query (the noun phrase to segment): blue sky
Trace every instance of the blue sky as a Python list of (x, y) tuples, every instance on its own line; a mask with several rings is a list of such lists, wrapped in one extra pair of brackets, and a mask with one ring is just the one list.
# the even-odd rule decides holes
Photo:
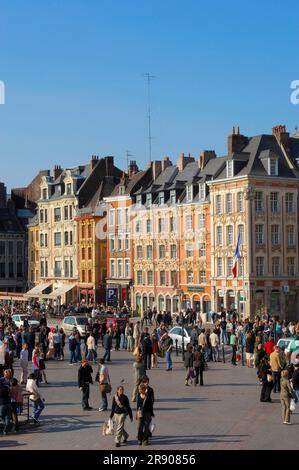
[(157, 159), (167, 154), (174, 161), (183, 152), (198, 156), (202, 149), (215, 149), (218, 155), (225, 154), (227, 137), (233, 125), (239, 125), (242, 132), (248, 135), (270, 132), (273, 125), (283, 123), (292, 132), (299, 121), (299, 106), (290, 104), (290, 82), (299, 78), (298, 51), (298, 7), (295, 1), (263, 0), (216, 1), (186, 0), (0, 0), (0, 79), (6, 84), (6, 104), (0, 106), (0, 146), (1, 166), (0, 181), (5, 181), (8, 187), (27, 185), (39, 169), (52, 168), (56, 163), (65, 167), (87, 162), (91, 154), (114, 155), (119, 166), (126, 167), (125, 152), (128, 148), (142, 168), (148, 164), (147, 117), (147, 97), (144, 73), (149, 72), (157, 77), (152, 84), (152, 110), (153, 158)]

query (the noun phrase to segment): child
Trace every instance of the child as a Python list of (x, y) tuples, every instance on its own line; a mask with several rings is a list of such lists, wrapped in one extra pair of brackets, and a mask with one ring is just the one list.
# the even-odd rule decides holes
[(45, 371), (46, 366), (45, 365), (45, 360), (44, 355), (42, 352), (40, 355), (40, 360), (39, 360), (41, 376), (45, 383), (48, 384), (48, 383)]
[(18, 384), (18, 380), (15, 378), (13, 378), (11, 384), (11, 390), (10, 388), (11, 398), (12, 416), (15, 429), (16, 433), (17, 432), (19, 431), (18, 414), (21, 414), (23, 407), (23, 398), (22, 389), (20, 385)]

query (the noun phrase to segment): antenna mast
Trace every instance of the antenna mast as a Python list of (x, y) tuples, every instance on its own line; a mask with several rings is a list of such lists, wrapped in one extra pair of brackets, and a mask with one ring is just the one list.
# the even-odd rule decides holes
[(147, 73), (143, 76), (145, 76), (147, 80), (148, 96), (148, 131), (149, 151), (149, 160), (151, 163), (152, 159), (152, 144), (151, 125), (151, 103), (150, 99), (151, 97), (150, 92), (151, 80), (156, 77), (153, 76), (149, 74), (151, 73)]

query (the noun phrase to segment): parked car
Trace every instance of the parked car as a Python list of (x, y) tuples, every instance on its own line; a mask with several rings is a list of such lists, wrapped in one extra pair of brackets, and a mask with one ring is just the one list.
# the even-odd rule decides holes
[(38, 330), (40, 326), (40, 325), (39, 321), (35, 317), (31, 315), (21, 314), (15, 314), (12, 316), (12, 320), (16, 327), (20, 328), (22, 326), (23, 328), (24, 324), (24, 320), (27, 318), (29, 326), (30, 328), (31, 326), (34, 330)]
[(79, 316), (71, 315), (73, 316), (69, 316), (65, 317), (61, 325), (61, 326), (66, 334), (70, 335), (76, 327), (77, 330), (82, 338), (85, 334), (85, 328), (87, 324), (88, 326), (88, 318), (84, 316)]
[[(175, 326), (169, 331), (169, 335), (172, 339), (173, 340), (173, 344), (174, 348), (176, 344), (176, 339), (178, 342), (178, 348), (182, 350), (182, 327), (180, 326)], [(191, 333), (191, 328), (189, 327), (184, 327), (184, 333), (183, 331), (184, 339), (184, 348), (186, 351), (187, 346), (191, 341), (190, 335)]]
[(291, 362), (295, 363), (294, 362), (299, 358), (299, 340), (296, 340), (292, 339), (292, 340), (288, 346), (285, 351), (287, 351), (291, 353)]
[(277, 342), (277, 346), (283, 351), (287, 351), (286, 350), (290, 344), (293, 340), (293, 338), (282, 338)]

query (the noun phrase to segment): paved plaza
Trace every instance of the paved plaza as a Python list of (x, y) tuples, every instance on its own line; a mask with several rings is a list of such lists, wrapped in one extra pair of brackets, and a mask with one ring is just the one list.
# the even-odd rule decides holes
[[(281, 423), (281, 408), (278, 394), (272, 394), (274, 403), (259, 403), (260, 387), (257, 383), (256, 371), (239, 365), (235, 367), (228, 363), (209, 363), (209, 369), (204, 375), (205, 387), (184, 386), (184, 368), (180, 357), (173, 355), (174, 363), (173, 372), (166, 372), (164, 360), (160, 359), (159, 368), (147, 372), (156, 395), (155, 412), (156, 429), (149, 449), (163, 450), (210, 449), (299, 449), (298, 433), (299, 429), (299, 414), (297, 410), (292, 416), (292, 426), (286, 426)], [(68, 361), (59, 362), (49, 361), (47, 365), (47, 374), (50, 385), (42, 385), (42, 391), (46, 400), (46, 407), (41, 417), (41, 426), (30, 425), (19, 433), (0, 437), (0, 449), (88, 449), (92, 450), (107, 449), (114, 449), (113, 437), (102, 437), (102, 423), (109, 417), (109, 412), (101, 413), (98, 410), (100, 403), (98, 384), (91, 386), (91, 394), (90, 405), (95, 408), (91, 412), (81, 411), (81, 393), (77, 386), (77, 365), (69, 366)], [(113, 352), (109, 370), (113, 388), (124, 378), (126, 392), (130, 398), (132, 390), (133, 371), (131, 354), (125, 351)], [(126, 427), (130, 435), (126, 449), (141, 449), (137, 444), (136, 420), (132, 424), (128, 418)], [(14, 374), (19, 377), (19, 367)], [(108, 404), (111, 405), (111, 395)]]

